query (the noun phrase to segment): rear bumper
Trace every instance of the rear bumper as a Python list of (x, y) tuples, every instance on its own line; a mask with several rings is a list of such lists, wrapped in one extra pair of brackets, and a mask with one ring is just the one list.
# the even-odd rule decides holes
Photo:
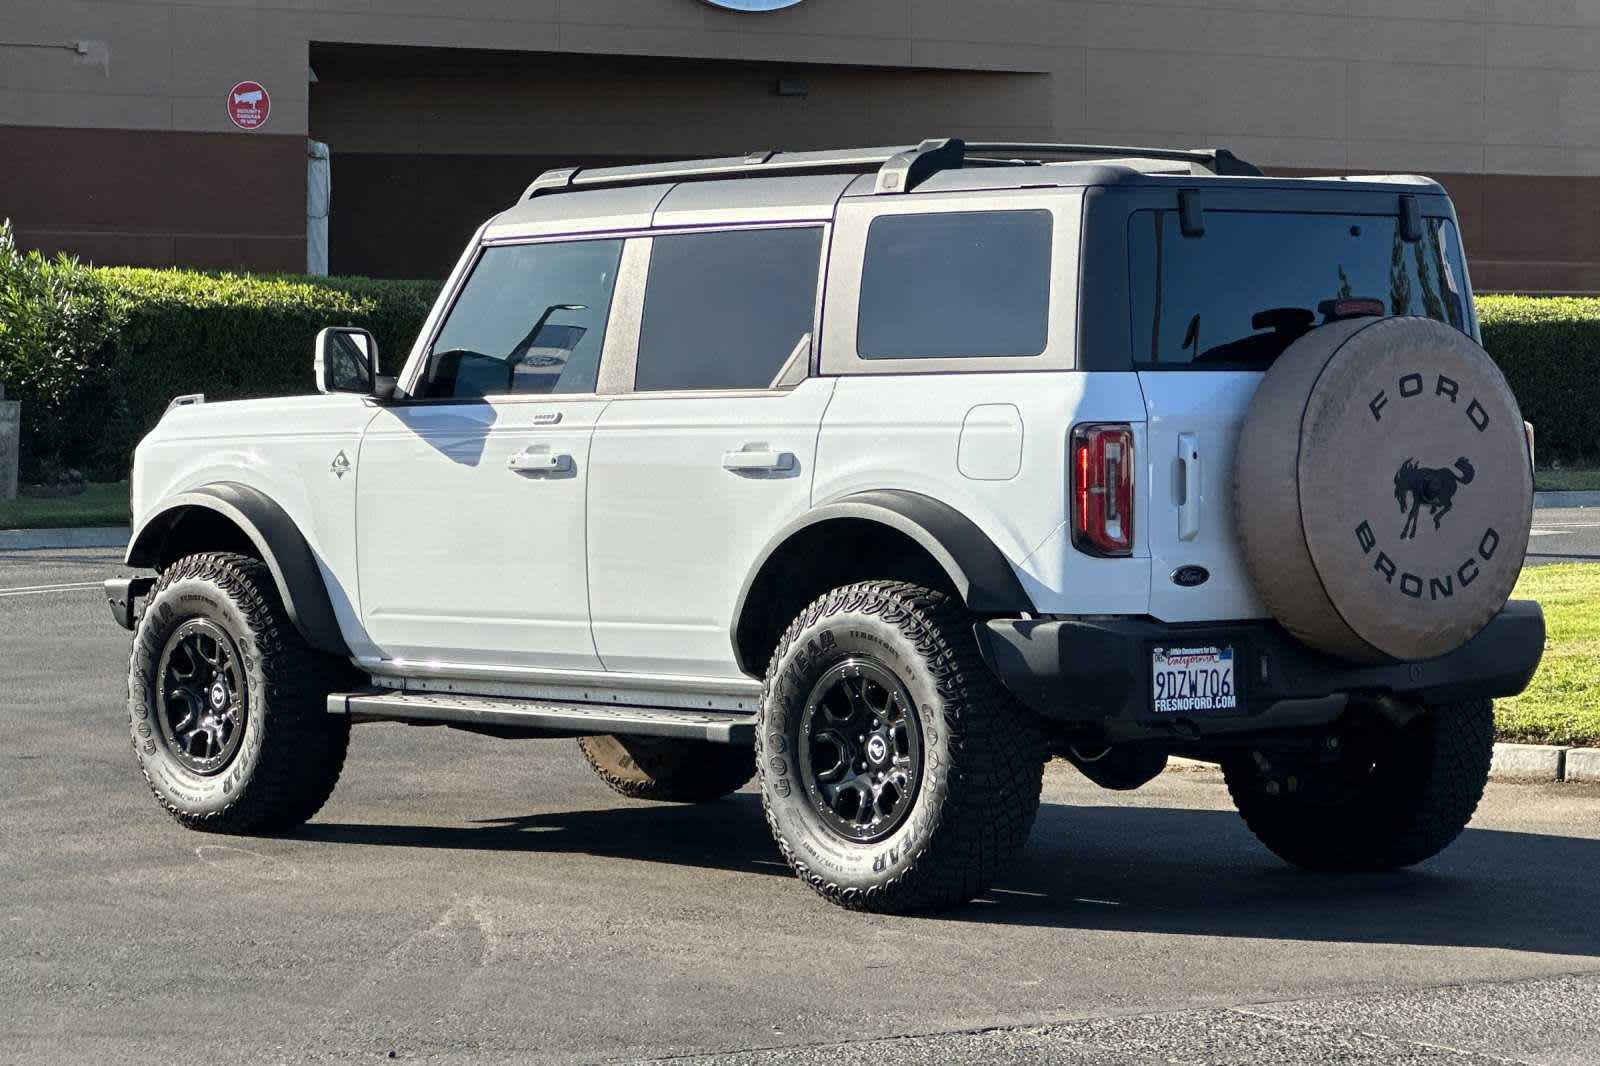
[[(1044, 717), (1109, 737), (1186, 736), (1316, 725), (1337, 718), (1350, 695), (1390, 695), (1431, 704), (1514, 695), (1525, 689), (1539, 663), (1545, 643), (1542, 608), (1532, 601), (1510, 601), (1467, 645), (1447, 655), (1419, 662), (1362, 667), (1328, 657), (1301, 644), (1274, 622), (1171, 624), (1147, 618), (994, 619), (978, 624), (976, 632), (985, 662), (1017, 698)], [(1226, 644), (1235, 648), (1240, 705), (1237, 710), (1180, 715), (1154, 713), (1150, 705), (1151, 648), (1178, 644)]]

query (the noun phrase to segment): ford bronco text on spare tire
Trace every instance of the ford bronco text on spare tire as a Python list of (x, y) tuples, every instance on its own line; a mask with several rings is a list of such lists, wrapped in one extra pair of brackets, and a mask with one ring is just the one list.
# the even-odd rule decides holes
[(334, 789), (354, 722), (436, 723), (498, 737), (574, 737), (603, 782), (630, 798), (709, 802), (757, 777), (773, 838), (795, 873), (836, 904), (881, 912), (944, 906), (984, 893), (1027, 840), (1052, 754), (1109, 789), (1138, 788), (1177, 754), (1219, 763), (1245, 822), (1280, 857), (1313, 870), (1384, 870), (1430, 858), (1461, 832), (1480, 798), (1491, 758), (1491, 698), (1521, 692), (1541, 658), (1544, 622), (1536, 604), (1508, 601), (1530, 535), (1530, 452), (1515, 398), (1482, 347), (1455, 212), (1439, 185), (1418, 177), (1271, 179), (1224, 151), (930, 142), (921, 145), (547, 172), (473, 237), (410, 353), (385, 377), (373, 338), (353, 327), (324, 329), (314, 352), (320, 396), (224, 403), (181, 397), (137, 450), (129, 563), (159, 574), (108, 583), (114, 615), (134, 632), (129, 694), (134, 752), (156, 798), (185, 826), (229, 832), (279, 831), (310, 818)]

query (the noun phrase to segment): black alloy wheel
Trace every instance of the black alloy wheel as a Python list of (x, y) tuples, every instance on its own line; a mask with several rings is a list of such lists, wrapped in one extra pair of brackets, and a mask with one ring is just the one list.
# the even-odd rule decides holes
[(243, 739), (248, 711), (248, 692), (238, 650), (231, 638), (218, 625), (204, 618), (189, 619), (173, 631), (162, 651), (157, 669), (156, 719), (161, 739), (174, 759), (190, 771), (203, 776), (218, 774), (230, 764)]
[(800, 723), (799, 771), (807, 793), (827, 829), (845, 840), (863, 844), (883, 839), (899, 828), (913, 807), (922, 776), (923, 746), (921, 726), (906, 688), (890, 669), (869, 657), (854, 656), (837, 663), (818, 679), (805, 702)]

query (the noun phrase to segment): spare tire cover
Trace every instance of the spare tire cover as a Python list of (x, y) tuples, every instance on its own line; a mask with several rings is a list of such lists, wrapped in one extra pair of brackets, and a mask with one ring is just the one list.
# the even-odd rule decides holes
[(1531, 523), (1532, 477), (1520, 410), (1502, 374), (1482, 348), (1454, 328), (1423, 317), (1348, 319), (1313, 330), (1292, 344), (1266, 373), (1246, 415), (1236, 455), (1235, 511), (1247, 568), (1266, 607), (1287, 630), (1307, 645), (1358, 663), (1427, 659), (1455, 650), (1476, 634), (1505, 603), (1522, 567)]

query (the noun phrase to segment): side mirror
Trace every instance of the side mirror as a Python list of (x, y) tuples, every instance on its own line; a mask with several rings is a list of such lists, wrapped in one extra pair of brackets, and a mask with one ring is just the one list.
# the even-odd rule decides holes
[(354, 327), (329, 327), (321, 330), (316, 337), (314, 352), (314, 371), (318, 389), (323, 393), (353, 393), (371, 395), (376, 394), (378, 355), (377, 342), (367, 330)]

